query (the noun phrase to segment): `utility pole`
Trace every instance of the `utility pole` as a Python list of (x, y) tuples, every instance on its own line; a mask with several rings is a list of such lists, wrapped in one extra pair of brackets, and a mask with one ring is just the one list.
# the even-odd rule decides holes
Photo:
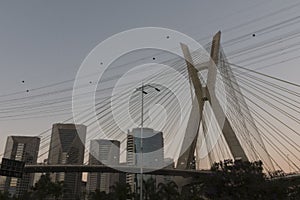
[(148, 87), (153, 88), (157, 91), (159, 92), (161, 91), (157, 88), (149, 84), (144, 85), (143, 81), (142, 83), (142, 86), (138, 88), (136, 88), (136, 91), (141, 91), (141, 126), (140, 143), (140, 152), (141, 164), (140, 173), (141, 177), (140, 182), (140, 200), (143, 200), (143, 131), (144, 111), (144, 94), (146, 94), (148, 93), (143, 90)]

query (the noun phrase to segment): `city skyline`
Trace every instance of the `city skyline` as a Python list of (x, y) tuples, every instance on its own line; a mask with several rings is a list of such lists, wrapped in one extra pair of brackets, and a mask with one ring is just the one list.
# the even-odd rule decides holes
[[(48, 157), (42, 164), (53, 165), (57, 164), (68, 165), (72, 165), (84, 164), (82, 155), (86, 147), (82, 146), (82, 141), (85, 141), (86, 129), (86, 125), (55, 123), (52, 127)], [(111, 188), (117, 183), (125, 182), (131, 184), (125, 179), (129, 177), (129, 173), (122, 175), (122, 173), (87, 173), (87, 178), (83, 177), (83, 173), (76, 173), (61, 172), (57, 173), (51, 173), (50, 177), (53, 182), (59, 182), (63, 181), (66, 185), (68, 190), (72, 190), (72, 192), (64, 192), (62, 197), (74, 199), (80, 196), (82, 192), (79, 188), (81, 188), (82, 181), (86, 181), (86, 192), (91, 193), (96, 190), (107, 193), (112, 192)], [(4, 158), (8, 158), (14, 160), (23, 161), (27, 164), (38, 164), (38, 151), (40, 138), (32, 136), (8, 136)], [(151, 167), (158, 168), (169, 167), (173, 168), (171, 162), (173, 159), (165, 159), (163, 148), (163, 133), (149, 128), (143, 128), (144, 134), (143, 148), (145, 156), (143, 159), (144, 167), (147, 168)], [(88, 165), (101, 165), (114, 166), (123, 165), (126, 163), (120, 163), (120, 141), (103, 139), (95, 139), (90, 141), (90, 148)], [(22, 195), (28, 191), (33, 187), (39, 173), (31, 173), (19, 178), (7, 177), (1, 176), (0, 187), (2, 192), (8, 190), (12, 197), (15, 193), (18, 196)], [(130, 153), (130, 148), (135, 149), (131, 152), (135, 162), (133, 164), (128, 156), (126, 165), (140, 166), (140, 136), (141, 128), (135, 128), (128, 134), (127, 149), (127, 157)], [(157, 184), (161, 182), (170, 181), (172, 180), (159, 175)], [(144, 180), (155, 177), (155, 181), (157, 176), (145, 175)], [(16, 180), (17, 187), (13, 188), (10, 182)], [(29, 153), (34, 153), (32, 158), (25, 155)], [(35, 145), (29, 145), (30, 142), (35, 142)], [(138, 176), (132, 180), (136, 181), (139, 179)], [(133, 143), (129, 142), (132, 135)], [(131, 192), (137, 192), (135, 189)], [(36, 149), (28, 149), (28, 147)], [(133, 184), (138, 186), (138, 183)]]
[[(257, 42), (263, 41), (267, 36), (257, 34), (253, 37), (254, 32), (262, 27), (267, 23), (271, 23), (275, 20), (282, 22), (281, 18), (289, 18), (289, 14), (296, 13), (297, 5), (293, 0), (284, 3), (280, 1), (266, 2), (237, 2), (231, 1), (235, 3), (213, 2), (208, 3), (194, 2), (189, 4), (177, 3), (172, 5), (166, 2), (161, 6), (171, 12), (168, 17), (164, 17), (165, 11), (150, 3), (144, 4), (136, 2), (132, 6), (120, 6), (114, 2), (102, 4), (98, 7), (104, 12), (95, 11), (99, 3), (83, 6), (92, 9), (91, 16), (78, 16), (75, 11), (79, 9), (82, 4), (78, 2), (74, 4), (61, 3), (61, 10), (56, 9), (58, 2), (48, 3), (52, 12), (57, 14), (52, 20), (50, 12), (40, 12), (46, 8), (41, 4), (35, 4), (38, 9), (34, 10), (25, 5), (23, 11), (7, 13), (10, 9), (18, 9), (14, 3), (2, 3), (1, 25), (8, 28), (3, 30), (2, 44), (4, 44), (1, 62), (6, 72), (1, 79), (1, 93), (8, 94), (15, 92), (21, 92), (18, 97), (26, 97), (40, 93), (31, 89), (74, 78), (76, 72), (81, 62), (88, 52), (98, 43), (113, 34), (127, 29), (142, 26), (158, 26), (171, 28), (184, 32), (196, 39), (206, 37), (204, 44), (211, 39), (212, 35), (219, 30), (225, 29), (227, 31), (223, 35), (222, 41), (229, 41), (233, 38), (240, 35), (249, 34), (244, 46), (240, 45), (224, 47), (226, 52), (231, 52)], [(0, 134), (4, 136), (21, 133), (25, 135), (38, 135), (54, 123), (62, 121), (72, 115), (67, 111), (72, 109), (69, 102), (64, 108), (70, 107), (62, 112), (63, 116), (48, 116), (40, 117), (36, 114), (27, 114), (28, 118), (19, 113), (10, 113), (15, 117), (8, 118), (2, 117)], [(260, 70), (262, 72), (297, 83), (299, 79), (297, 75), (297, 62), (292, 59), (290, 61)], [(70, 31), (66, 27), (61, 30), (61, 36), (57, 36), (49, 31), (44, 32), (48, 28), (40, 29), (38, 24), (50, 24), (53, 31), (59, 29), (63, 26), (60, 19), (65, 19), (69, 24), (72, 30), (80, 31), (71, 37), (76, 31)], [(106, 8), (120, 9), (120, 7), (125, 10), (117, 12), (118, 16), (111, 16), (114, 22), (109, 25), (105, 22), (97, 19), (103, 19), (104, 15), (108, 14)], [(269, 18), (263, 19), (258, 16), (263, 16), (273, 12), (269, 10), (278, 10), (295, 4), (295, 7), (286, 12), (282, 11), (277, 15), (272, 14)], [(192, 16), (178, 16), (170, 11), (181, 9), (191, 10)], [(141, 18), (137, 18), (125, 13), (132, 13), (137, 10), (141, 15), (145, 14), (145, 21)], [(267, 62), (252, 64), (248, 67), (253, 69), (273, 63)], [(248, 25), (230, 32), (230, 28), (249, 21)], [(197, 28), (188, 24), (195, 18), (199, 20)], [(75, 23), (74, 19), (90, 22), (85, 25), (79, 23)], [(222, 10), (221, 15), (207, 11), (211, 10)], [(71, 59), (64, 59), (62, 55), (69, 52)], [(67, 41), (69, 45), (61, 48), (62, 40)], [(90, 37), (82, 37), (92, 28)], [(10, 59), (14, 54), (18, 55), (19, 59)], [(8, 18), (17, 25), (9, 25)], [(4, 141), (0, 140), (1, 145), (4, 149)], [(155, 16), (151, 9), (158, 11)], [(30, 46), (32, 51), (23, 49)], [(40, 77), (29, 71), (34, 70)], [(257, 18), (259, 19), (257, 23), (251, 21)], [(232, 62), (240, 60), (233, 57)], [(71, 44), (76, 45), (76, 48), (71, 48)], [(287, 62), (289, 70), (284, 67)], [(283, 61), (291, 57), (283, 57)], [(125, 23), (119, 23), (120, 18)], [(253, 15), (252, 10), (258, 11)], [(40, 47), (44, 51), (37, 51)], [(9, 101), (9, 97), (2, 99)], [(79, 24), (81, 28), (75, 29)], [(59, 70), (62, 74), (57, 76)], [(229, 6), (234, 5), (234, 10)], [(122, 14), (127, 18), (121, 18)], [(279, 122), (273, 122), (280, 126)], [(42, 58), (47, 59), (44, 63)], [(37, 19), (35, 15), (41, 16)], [(111, 28), (100, 28), (112, 26)], [(19, 126), (14, 126), (15, 122)], [(20, 30), (21, 26), (25, 28)]]

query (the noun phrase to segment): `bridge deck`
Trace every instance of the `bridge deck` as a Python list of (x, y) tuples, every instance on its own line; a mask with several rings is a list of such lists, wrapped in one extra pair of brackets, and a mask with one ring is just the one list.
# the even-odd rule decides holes
[[(27, 173), (31, 173), (54, 172), (90, 172), (113, 173), (136, 173), (136, 174), (140, 173), (140, 168), (135, 166), (110, 166), (110, 167), (102, 165), (25, 165), (24, 172)], [(157, 169), (153, 168), (143, 168), (144, 173), (147, 174), (161, 175), (180, 176), (190, 177), (192, 176), (207, 175), (212, 173), (211, 171), (207, 170), (187, 170), (168, 168)]]

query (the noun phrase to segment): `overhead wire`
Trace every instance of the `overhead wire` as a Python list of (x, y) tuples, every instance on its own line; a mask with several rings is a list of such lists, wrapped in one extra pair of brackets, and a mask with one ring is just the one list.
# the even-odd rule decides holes
[[(276, 146), (275, 147), (273, 146), (270, 147), (273, 149), (275, 148), (275, 152), (276, 150), (281, 156), (282, 154), (283, 153), (280, 154), (281, 150)], [(277, 163), (276, 165), (281, 169), (280, 165), (277, 165), (279, 164), (275, 161), (277, 160), (271, 156), (270, 156), (273, 161), (273, 162)], [(269, 144), (271, 143), (271, 144), (273, 143), (269, 141), (269, 140), (265, 141)], [(231, 96), (233, 94), (227, 93), (227, 95)], [(264, 137), (264, 133), (260, 131), (260, 132)], [(246, 120), (250, 120), (246, 117), (245, 118)], [(255, 137), (251, 137), (254, 138), (256, 141)], [(252, 134), (251, 131), (250, 134)], [(285, 159), (284, 156), (283, 159)]]

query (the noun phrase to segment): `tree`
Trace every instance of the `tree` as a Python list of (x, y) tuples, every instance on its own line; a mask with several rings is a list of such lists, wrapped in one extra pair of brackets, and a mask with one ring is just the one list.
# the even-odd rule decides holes
[(57, 200), (62, 196), (63, 192), (63, 188), (64, 186), (63, 182), (57, 182), (55, 183), (51, 182), (49, 190), (51, 195), (52, 196), (53, 196), (55, 200)]
[(0, 200), (10, 200), (11, 199), (8, 192), (6, 191), (2, 192), (1, 190), (0, 192)]
[(206, 177), (198, 178), (194, 179), (194, 183), (188, 189), (187, 196), (192, 193), (198, 193), (197, 197), (190, 196), (189, 200), (205, 198), (217, 200), (219, 199), (226, 200), (237, 200), (242, 199), (253, 200), (298, 199), (291, 196), (298, 195), (296, 186), (299, 184), (289, 182), (282, 179), (282, 173), (277, 172), (271, 176), (273, 177), (278, 174), (279, 179), (269, 179), (263, 172), (263, 163), (260, 161), (251, 162), (238, 160), (234, 161), (230, 160), (225, 160), (224, 162), (214, 163), (211, 168), (212, 173)]
[(258, 192), (259, 186), (263, 184), (265, 179), (265, 175), (263, 174), (262, 161), (252, 162), (244, 162), (240, 160), (235, 161), (229, 160), (225, 160), (224, 162), (214, 163), (211, 169), (213, 173), (204, 183), (205, 187), (205, 195), (210, 198), (217, 199), (249, 199), (250, 195), (252, 197), (259, 195)]
[(23, 193), (24, 194), (16, 199), (20, 200), (27, 200), (31, 198), (32, 196), (32, 191), (25, 191), (27, 192)]
[(300, 199), (300, 185), (298, 184), (299, 185), (295, 185), (289, 188), (289, 195), (290, 199), (297, 200), (295, 199)]
[(204, 184), (199, 182), (195, 183), (192, 183), (183, 187), (181, 192), (180, 199), (183, 200), (204, 200), (206, 199), (203, 193), (204, 191)]
[(147, 200), (157, 200), (158, 198), (158, 196), (156, 192), (156, 184), (155, 179), (153, 179), (152, 177), (146, 180), (143, 180), (143, 184), (144, 188), (143, 186), (144, 199)]
[(159, 183), (158, 186), (158, 197), (162, 199), (163, 200), (174, 200), (179, 199), (179, 193), (177, 184), (173, 181), (171, 181), (165, 184), (163, 183)]
[(33, 197), (39, 200), (41, 200), (46, 199), (44, 198), (54, 197), (55, 200), (60, 199), (58, 198), (62, 196), (63, 188), (63, 182), (55, 182), (57, 183), (51, 182), (50, 174), (43, 174), (39, 180), (35, 185), (33, 188), (32, 198)]
[(112, 198), (113, 197), (114, 200), (125, 200), (133, 198), (134, 195), (133, 194), (131, 191), (130, 185), (128, 184), (116, 183), (115, 185), (111, 187), (112, 191), (110, 194)]
[(93, 192), (89, 194), (88, 199), (91, 200), (112, 200), (112, 198), (110, 198), (110, 195), (105, 193), (103, 190), (101, 193), (99, 189), (98, 189)]
[(50, 196), (50, 188), (51, 180), (49, 174), (43, 174), (33, 188), (33, 195), (36, 199), (41, 200), (45, 198)]

